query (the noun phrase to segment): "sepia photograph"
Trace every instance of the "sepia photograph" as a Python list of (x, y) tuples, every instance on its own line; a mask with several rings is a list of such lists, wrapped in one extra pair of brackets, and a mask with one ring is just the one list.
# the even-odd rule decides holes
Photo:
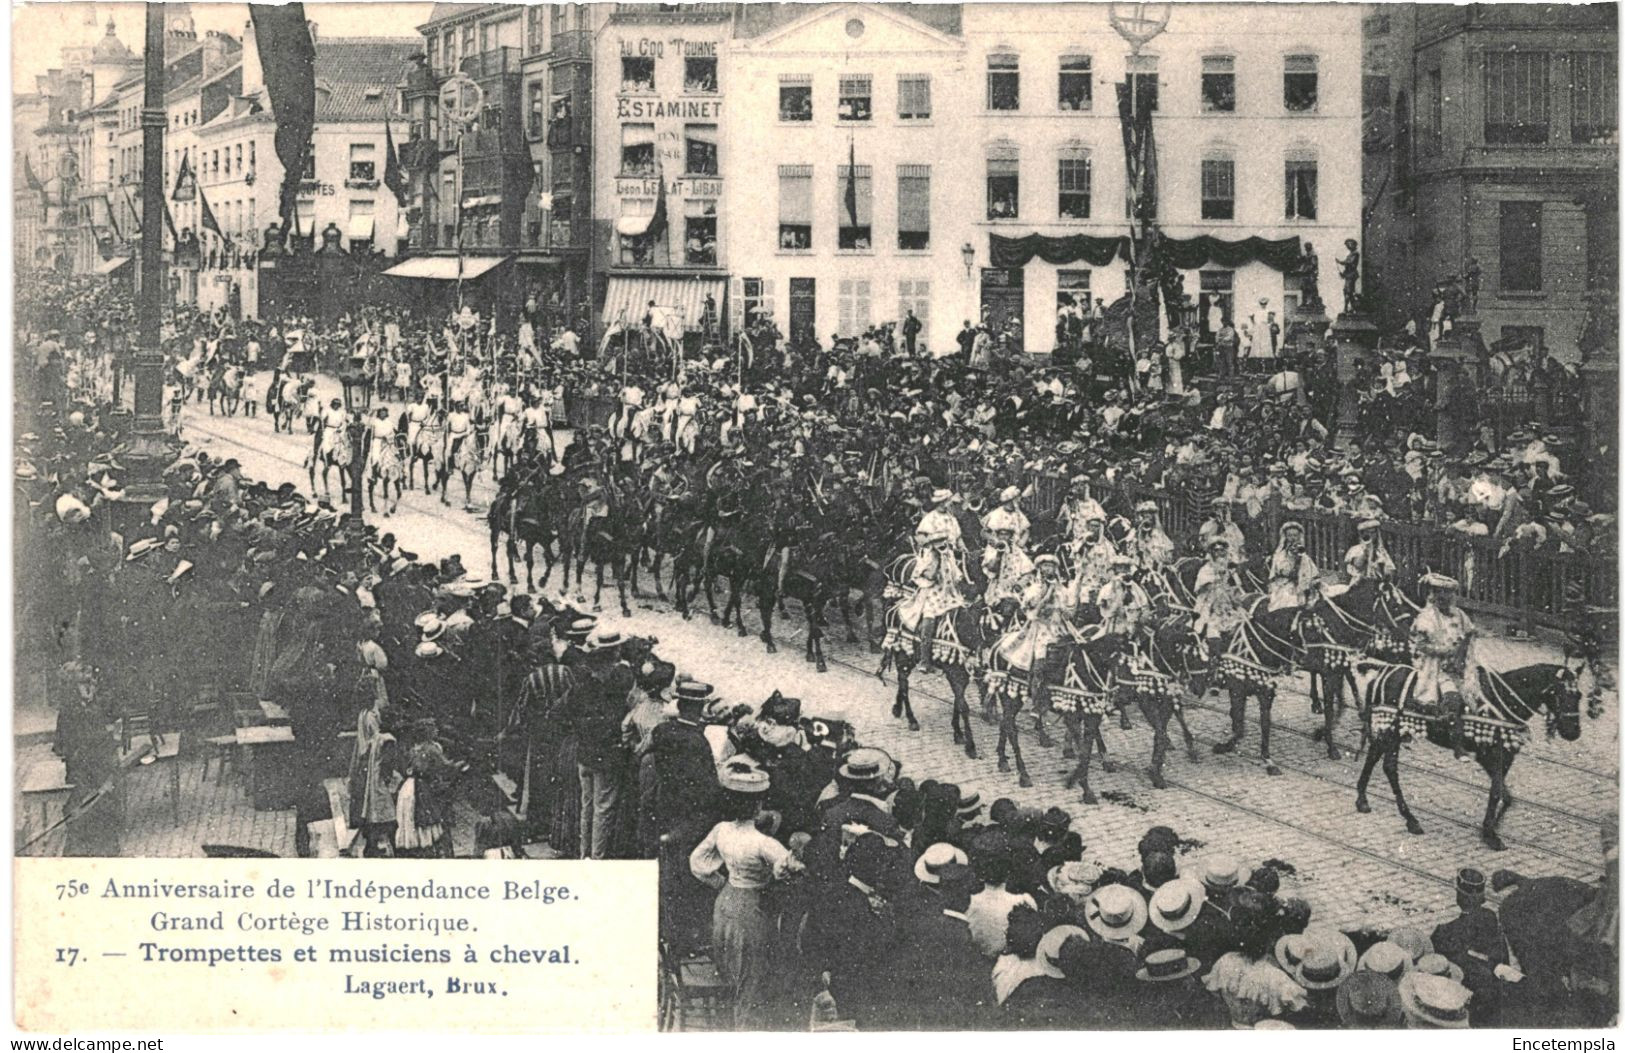
[(458, 1030), (881, 1032), (1617, 1028), (1619, 1008), (1618, 386), (1619, 300), (1618, 5), (1603, 3), (15, 3), (12, 8), (14, 1026), (29, 1032), (437, 1027)]

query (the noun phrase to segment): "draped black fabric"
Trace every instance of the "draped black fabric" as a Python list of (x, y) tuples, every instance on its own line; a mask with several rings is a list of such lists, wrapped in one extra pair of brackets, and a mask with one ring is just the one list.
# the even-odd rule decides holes
[(990, 257), (992, 266), (999, 268), (1022, 268), (1036, 256), (1053, 265), (1063, 265), (1081, 261), (1096, 267), (1104, 267), (1120, 255), (1127, 258), (1125, 237), (1097, 237), (1086, 235), (1050, 236), (1035, 234), (1014, 238), (993, 234), (990, 238)]
[(1299, 238), (1295, 237), (1276, 240), (1252, 237), (1231, 242), (1205, 235), (1187, 239), (1162, 238), (1159, 244), (1175, 267), (1184, 270), (1195, 270), (1211, 262), (1225, 268), (1234, 268), (1255, 262), (1261, 262), (1282, 273), (1294, 273), (1300, 265), (1301, 251)]
[(275, 151), (284, 168), (278, 215), (286, 228), (291, 227), (301, 179), (315, 121), (315, 48), (302, 2), (283, 4), (252, 4), (248, 6), (256, 34), (264, 84), (276, 122)]
[[(1275, 240), (1253, 237), (1232, 241), (1205, 235), (1187, 239), (1160, 237), (1156, 245), (1176, 269), (1194, 270), (1211, 263), (1230, 269), (1256, 262), (1261, 262), (1282, 273), (1295, 273), (1300, 264), (1301, 248), (1298, 237)], [(1035, 258), (1057, 266), (1081, 262), (1097, 267), (1107, 266), (1116, 258), (1128, 259), (1127, 237), (1098, 237), (1086, 235), (1050, 236), (1035, 234), (1012, 238), (994, 234), (990, 236), (990, 265), (1000, 268), (1021, 268)]]

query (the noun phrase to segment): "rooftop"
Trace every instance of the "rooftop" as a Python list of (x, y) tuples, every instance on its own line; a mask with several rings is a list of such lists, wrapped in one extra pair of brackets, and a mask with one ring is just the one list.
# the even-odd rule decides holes
[[(836, 5), (814, 5), (791, 3), (747, 3), (740, 5), (740, 14), (735, 24), (737, 37), (749, 39), (760, 36), (811, 15), (817, 10)], [(918, 3), (881, 3), (862, 5), (882, 9), (917, 22), (941, 33), (956, 36), (963, 35), (961, 5), (949, 3), (940, 4)]]
[[(423, 51), (421, 38), (319, 38), (316, 46), (317, 114), (317, 121), (355, 121), (381, 118), (395, 109), (394, 89), (404, 83), (412, 67), (411, 57)], [(367, 98), (368, 90), (382, 91), (376, 98)]]

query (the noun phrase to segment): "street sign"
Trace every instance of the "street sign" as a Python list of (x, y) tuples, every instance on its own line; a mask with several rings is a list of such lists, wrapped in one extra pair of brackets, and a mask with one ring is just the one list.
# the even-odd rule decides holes
[(459, 73), (448, 79), (442, 86), (439, 95), (441, 119), (460, 125), (466, 125), (476, 120), (484, 104), (484, 90), (472, 79), (465, 74)]

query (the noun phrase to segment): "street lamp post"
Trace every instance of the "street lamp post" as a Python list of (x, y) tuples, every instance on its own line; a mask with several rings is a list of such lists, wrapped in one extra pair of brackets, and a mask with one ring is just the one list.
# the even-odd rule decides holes
[(351, 448), (350, 471), (350, 511), (358, 522), (363, 521), (362, 481), (365, 477), (367, 454), (367, 423), (363, 417), (370, 406), (371, 385), (365, 374), (360, 369), (352, 369), (340, 375), (348, 421), (347, 430)]

